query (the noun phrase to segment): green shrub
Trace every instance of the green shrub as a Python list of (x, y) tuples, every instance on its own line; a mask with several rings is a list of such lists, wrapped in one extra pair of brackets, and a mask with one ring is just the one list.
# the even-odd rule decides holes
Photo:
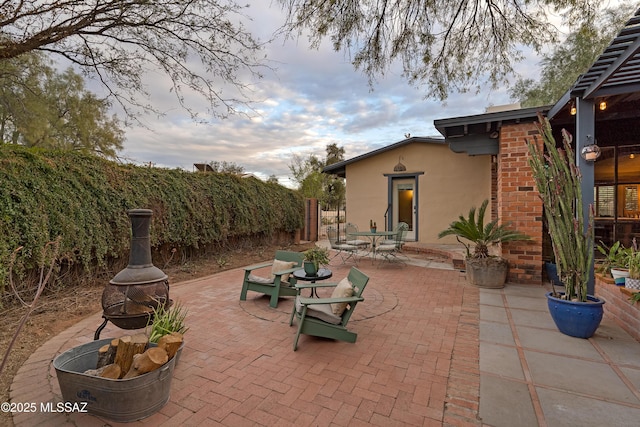
[(302, 198), (298, 193), (274, 183), (266, 183), (254, 178), (242, 178), (236, 175), (212, 173), (193, 173), (177, 169), (150, 168), (121, 164), (90, 155), (67, 151), (47, 151), (6, 144), (0, 146), (0, 297), (5, 292), (9, 256), (15, 248), (24, 246), (14, 268), (15, 278), (23, 279), (41, 265), (40, 250), (48, 242), (61, 235), (59, 271), (73, 269), (90, 276), (106, 270), (112, 262), (128, 257), (130, 238), (130, 225), (127, 210), (135, 208), (152, 209), (154, 213), (150, 230), (152, 247), (156, 250), (163, 247), (193, 252), (203, 251), (207, 248), (224, 246), (226, 242), (269, 237), (280, 231), (292, 232), (303, 225), (304, 207)]

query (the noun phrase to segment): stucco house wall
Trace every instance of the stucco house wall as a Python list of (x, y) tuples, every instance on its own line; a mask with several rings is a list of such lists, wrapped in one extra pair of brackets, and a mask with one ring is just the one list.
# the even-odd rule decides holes
[(384, 215), (389, 203), (388, 186), (390, 176), (397, 176), (398, 172), (394, 172), (394, 167), (400, 162), (407, 168), (402, 174), (423, 173), (418, 179), (418, 233), (415, 240), (425, 243), (457, 243), (454, 237), (438, 239), (437, 235), (461, 214), (466, 215), (472, 206), (478, 206), (486, 199), (491, 199), (491, 167), (492, 157), (488, 155), (472, 156), (452, 152), (446, 144), (416, 142), (400, 146), (346, 165), (346, 218), (348, 222), (353, 222), (362, 230), (368, 229), (370, 220), (376, 221), (379, 230), (384, 230)]

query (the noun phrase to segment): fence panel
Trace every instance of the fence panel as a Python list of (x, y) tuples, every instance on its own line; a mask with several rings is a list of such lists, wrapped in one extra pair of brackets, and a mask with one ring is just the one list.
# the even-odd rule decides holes
[(327, 239), (327, 227), (331, 225), (337, 228), (339, 232), (340, 239), (343, 240), (345, 237), (344, 229), (345, 225), (346, 211), (343, 209), (335, 209), (331, 210), (321, 210), (320, 219), (321, 222), (320, 227), (319, 239)]

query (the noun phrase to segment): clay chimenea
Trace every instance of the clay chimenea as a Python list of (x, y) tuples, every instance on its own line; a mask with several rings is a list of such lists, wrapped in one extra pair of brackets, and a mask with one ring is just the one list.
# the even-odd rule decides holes
[(168, 277), (163, 271), (153, 265), (151, 255), (150, 237), (149, 232), (152, 211), (148, 209), (134, 209), (128, 211), (132, 230), (130, 257), (128, 266), (117, 274), (104, 289), (102, 296), (102, 305), (104, 322), (98, 327), (93, 339), (98, 340), (101, 332), (109, 321), (118, 327), (124, 329), (138, 329), (143, 328), (152, 322), (154, 310), (162, 306), (170, 306)]

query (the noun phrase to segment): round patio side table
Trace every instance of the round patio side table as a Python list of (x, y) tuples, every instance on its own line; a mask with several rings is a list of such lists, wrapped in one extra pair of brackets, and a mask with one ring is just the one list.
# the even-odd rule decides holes
[[(328, 279), (332, 277), (332, 271), (327, 268), (319, 268), (316, 275), (307, 275), (304, 269), (300, 269), (296, 270), (292, 273), (295, 278), (299, 280), (306, 281), (312, 283), (316, 283), (316, 281), (320, 281)], [(311, 288), (311, 297), (318, 297), (317, 293), (315, 288)]]

